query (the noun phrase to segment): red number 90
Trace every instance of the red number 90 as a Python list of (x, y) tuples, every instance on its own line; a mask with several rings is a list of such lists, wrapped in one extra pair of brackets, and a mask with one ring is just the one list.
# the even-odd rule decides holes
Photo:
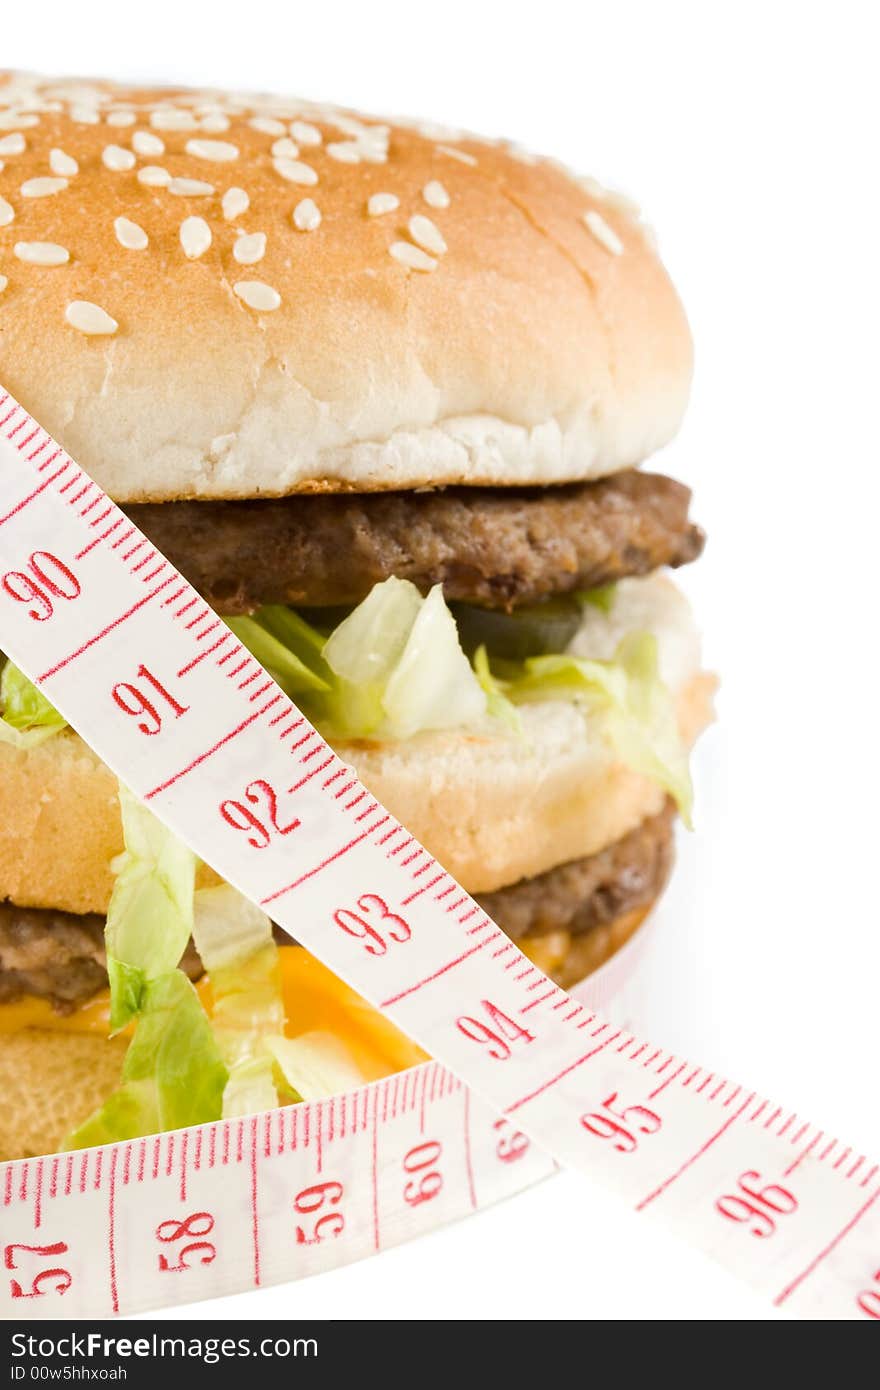
[(53, 599), (73, 600), (79, 596), (81, 589), (79, 582), (69, 567), (57, 557), (46, 551), (34, 551), (27, 562), (27, 571), (12, 571), (5, 574), (2, 580), (2, 589), (17, 602), (33, 604), (28, 611), (31, 618), (37, 621), (45, 621), (54, 615)]

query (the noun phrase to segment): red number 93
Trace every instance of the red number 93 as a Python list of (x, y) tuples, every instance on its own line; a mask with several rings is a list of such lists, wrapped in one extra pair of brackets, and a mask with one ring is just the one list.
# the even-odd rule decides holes
[(350, 936), (363, 941), (367, 952), (374, 956), (382, 956), (388, 951), (388, 942), (403, 943), (411, 939), (411, 929), (405, 919), (393, 912), (383, 898), (376, 894), (366, 893), (357, 900), (357, 911), (346, 908), (336, 910), (333, 917), (334, 923)]

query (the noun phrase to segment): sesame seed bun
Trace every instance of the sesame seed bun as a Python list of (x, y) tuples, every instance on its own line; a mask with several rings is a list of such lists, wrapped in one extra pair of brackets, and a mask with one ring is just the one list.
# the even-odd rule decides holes
[(550, 162), (496, 143), (290, 101), (28, 79), (12, 75), (0, 86), (0, 378), (117, 501), (255, 497), (307, 490), (373, 490), (451, 484), (542, 484), (599, 477), (639, 462), (673, 436), (686, 403), (692, 349), (683, 311), (644, 227), (626, 204)]

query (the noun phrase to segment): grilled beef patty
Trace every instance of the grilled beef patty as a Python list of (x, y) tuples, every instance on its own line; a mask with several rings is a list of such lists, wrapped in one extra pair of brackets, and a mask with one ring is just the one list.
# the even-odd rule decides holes
[[(531, 939), (562, 930), (576, 938), (652, 902), (662, 890), (671, 867), (674, 817), (671, 805), (602, 852), (558, 867), (536, 877), (478, 898), (483, 907), (514, 940)], [(0, 904), (0, 1004), (28, 996), (47, 998), (56, 1010), (67, 1014), (86, 1002), (107, 983), (103, 917), (18, 907), (8, 902)], [(202, 975), (202, 965), (191, 942), (182, 964), (192, 980)], [(289, 940), (284, 933), (277, 932), (279, 943)]]
[(376, 583), (393, 576), (411, 580), (423, 592), (440, 582), (447, 599), (507, 610), (553, 595), (601, 586), (627, 576), (645, 574), (661, 566), (680, 566), (697, 558), (704, 545), (703, 532), (688, 519), (689, 488), (665, 476), (630, 470), (590, 483), (531, 489), (454, 488), (433, 492), (293, 496), (255, 501), (182, 501), (128, 506), (129, 516), (220, 613), (243, 614), (269, 602), (308, 607), (345, 606), (362, 601)]

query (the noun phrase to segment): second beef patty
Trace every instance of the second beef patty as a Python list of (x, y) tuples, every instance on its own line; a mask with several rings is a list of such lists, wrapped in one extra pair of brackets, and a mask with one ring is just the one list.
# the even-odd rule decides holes
[[(478, 902), (513, 940), (532, 940), (561, 931), (575, 939), (650, 905), (663, 889), (672, 864), (674, 815), (671, 804), (614, 844), (594, 855), (562, 865), (539, 876), (479, 897)], [(60, 1013), (70, 1013), (107, 985), (102, 916), (94, 914), (81, 916), (44, 909), (25, 909), (8, 902), (0, 904), (0, 1005), (27, 996), (46, 998)], [(197, 979), (204, 972), (191, 942), (182, 964), (190, 978)], [(276, 937), (282, 945), (288, 938), (280, 931)]]

